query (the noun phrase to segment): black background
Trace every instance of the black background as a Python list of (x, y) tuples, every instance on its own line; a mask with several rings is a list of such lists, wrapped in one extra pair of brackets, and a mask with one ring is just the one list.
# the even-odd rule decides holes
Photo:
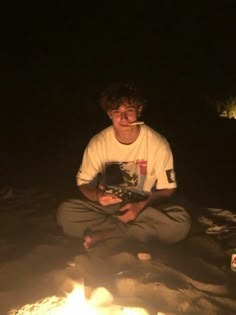
[(99, 94), (103, 88), (115, 80), (131, 80), (135, 82), (148, 100), (148, 107), (142, 120), (166, 136), (173, 149), (180, 191), (196, 201), (206, 203), (210, 206), (235, 208), (235, 157), (236, 121), (217, 118), (214, 103), (235, 96), (236, 83), (235, 42), (236, 28), (235, 24), (236, 4), (234, 0), (216, 1), (138, 1), (40, 1), (31, 6), (21, 3), (10, 2), (1, 6), (1, 139), (1, 185), (28, 186), (38, 185), (71, 188), (75, 186), (75, 176), (79, 166), (84, 148), (91, 136), (109, 123), (99, 107)]

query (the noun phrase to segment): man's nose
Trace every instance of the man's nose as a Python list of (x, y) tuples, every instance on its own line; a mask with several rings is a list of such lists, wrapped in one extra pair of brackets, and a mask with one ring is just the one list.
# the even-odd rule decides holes
[(125, 112), (121, 112), (120, 115), (120, 119), (127, 119), (127, 113)]

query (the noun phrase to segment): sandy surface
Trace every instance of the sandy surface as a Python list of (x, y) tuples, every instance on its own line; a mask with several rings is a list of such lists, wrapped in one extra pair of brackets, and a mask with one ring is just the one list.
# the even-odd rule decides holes
[(152, 260), (140, 260), (137, 255), (142, 249), (138, 247), (114, 252), (111, 244), (103, 244), (87, 252), (83, 250), (79, 241), (65, 238), (56, 224), (55, 217), (57, 206), (63, 198), (54, 191), (38, 189), (15, 189), (11, 187), (6, 187), (1, 190), (0, 206), (0, 224), (1, 228), (0, 249), (0, 315), (7, 315), (11, 309), (34, 303), (38, 300), (55, 295), (61, 297), (71, 290), (71, 281), (79, 282), (83, 281), (86, 288), (93, 289), (104, 286), (113, 296), (117, 304), (144, 307), (148, 310), (149, 314), (157, 314), (157, 311), (167, 314), (236, 314), (236, 272), (230, 271), (230, 261), (232, 249), (235, 245), (235, 214), (229, 210), (212, 209), (200, 211), (196, 218), (193, 231), (187, 240), (174, 246), (150, 246), (148, 250)]

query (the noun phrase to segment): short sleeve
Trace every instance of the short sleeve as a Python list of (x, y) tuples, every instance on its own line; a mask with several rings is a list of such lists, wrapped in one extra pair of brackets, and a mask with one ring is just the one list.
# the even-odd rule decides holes
[(76, 181), (78, 186), (85, 184), (91, 183), (96, 180), (97, 175), (101, 172), (101, 165), (99, 157), (99, 153), (96, 147), (93, 142), (90, 142), (86, 148), (84, 152), (82, 162), (80, 166), (79, 170), (76, 176)]
[(177, 186), (176, 178), (175, 174), (173, 156), (171, 149), (168, 143), (166, 145), (162, 147), (162, 148), (157, 154), (155, 164), (155, 171), (157, 179), (156, 185), (156, 189), (167, 189), (176, 188)]

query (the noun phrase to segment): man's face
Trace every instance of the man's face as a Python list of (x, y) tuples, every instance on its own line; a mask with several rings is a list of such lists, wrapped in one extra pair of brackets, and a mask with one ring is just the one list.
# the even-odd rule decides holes
[(121, 129), (129, 129), (132, 127), (128, 124), (137, 121), (139, 115), (140, 116), (142, 108), (141, 106), (137, 109), (134, 107), (127, 104), (123, 104), (125, 105), (121, 105), (119, 108), (108, 111), (108, 114), (114, 126), (115, 127), (120, 130)]

